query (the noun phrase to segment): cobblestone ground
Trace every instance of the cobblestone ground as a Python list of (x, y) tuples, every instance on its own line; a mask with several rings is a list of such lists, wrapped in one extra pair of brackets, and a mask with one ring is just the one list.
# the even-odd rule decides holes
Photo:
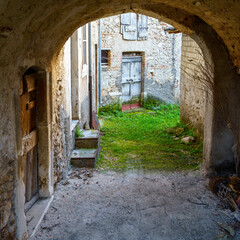
[[(173, 173), (127, 172), (123, 173), (107, 172), (103, 173), (95, 172), (90, 172), (86, 170), (74, 170), (69, 173), (68, 178), (60, 183), (57, 187), (55, 193), (55, 198), (49, 210), (37, 232), (34, 238), (36, 240), (52, 239), (57, 240), (159, 240), (199, 240), (226, 239), (217, 237), (221, 229), (218, 223), (222, 223), (227, 225), (236, 227), (235, 220), (230, 210), (226, 210), (216, 197), (206, 188), (206, 182), (199, 172), (181, 173)], [(240, 239), (240, 235), (238, 230), (236, 230), (237, 234), (234, 238), (228, 239)]]

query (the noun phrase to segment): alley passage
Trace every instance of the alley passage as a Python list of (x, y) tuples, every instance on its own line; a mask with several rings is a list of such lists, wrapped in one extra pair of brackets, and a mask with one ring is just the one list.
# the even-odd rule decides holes
[[(199, 171), (184, 173), (144, 173), (141, 171), (134, 171), (121, 173), (113, 172), (100, 173), (96, 171), (92, 173), (82, 169), (71, 171), (67, 180), (61, 182), (57, 186), (55, 193), (55, 198), (49, 210), (37, 232), (34, 240), (151, 240), (214, 240), (220, 231), (220, 228), (216, 222), (228, 225), (233, 226), (235, 222), (234, 218), (231, 214), (231, 210), (223, 210), (222, 206), (218, 200), (211, 192), (206, 189), (205, 182)], [(240, 239), (239, 231), (233, 239)]]
[[(98, 162), (98, 168), (103, 169), (123, 170), (132, 169), (146, 169), (150, 170), (157, 169), (168, 171), (185, 170), (194, 170), (198, 169), (202, 158), (202, 143), (196, 135), (184, 125), (180, 124), (180, 107), (175, 105), (161, 105), (158, 109), (154, 110), (139, 109), (132, 112), (122, 112), (114, 110), (110, 111), (100, 112), (102, 123), (101, 149), (100, 158)], [(186, 136), (195, 136), (195, 143), (181, 143), (181, 139)], [(171, 131), (177, 129), (177, 132)]]

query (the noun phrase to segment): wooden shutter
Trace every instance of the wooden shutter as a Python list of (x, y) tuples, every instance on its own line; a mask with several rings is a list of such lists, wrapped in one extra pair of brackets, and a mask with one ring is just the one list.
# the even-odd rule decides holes
[(137, 14), (133, 13), (127, 13), (125, 14), (121, 14), (125, 16), (121, 16), (121, 32), (123, 35), (123, 39), (128, 40), (137, 40)]
[(123, 13), (125, 14), (121, 14), (121, 24), (124, 25), (130, 25), (131, 23), (131, 18), (130, 13)]
[(140, 14), (139, 13), (138, 24), (138, 40), (146, 40), (148, 37), (148, 17), (144, 15)]

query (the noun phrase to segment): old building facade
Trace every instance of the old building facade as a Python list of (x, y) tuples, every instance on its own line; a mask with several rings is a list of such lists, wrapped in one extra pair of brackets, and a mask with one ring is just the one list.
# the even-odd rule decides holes
[[(135, 12), (153, 17), (170, 24), (195, 40), (201, 49), (205, 59), (213, 66), (213, 78), (217, 86), (224, 94), (229, 111), (228, 115), (235, 130), (234, 134), (227, 128), (226, 123), (206, 98), (204, 133), (204, 159), (203, 166), (206, 173), (215, 174), (234, 166), (232, 143), (239, 144), (240, 81), (239, 77), (240, 61), (240, 52), (239, 43), (240, 35), (239, 2), (231, 0), (216, 1), (210, 0), (202, 1), (176, 0), (170, 1), (160, 0), (147, 2), (142, 0), (132, 1), (97, 1), (93, 0), (85, 1), (77, 1), (73, 0), (65, 1), (9, 1), (1, 1), (0, 17), (1, 21), (0, 32), (0, 97), (1, 101), (0, 108), (1, 115), (0, 122), (0, 218), (0, 239), (24, 239), (26, 235), (26, 221), (24, 207), (25, 203), (24, 162), (23, 154), (29, 149), (28, 140), (23, 138), (23, 132), (21, 126), (21, 95), (34, 97), (24, 105), (28, 109), (34, 111), (35, 101), (40, 103), (37, 116), (39, 152), (43, 155), (39, 156), (39, 195), (49, 198), (53, 193), (58, 169), (54, 172), (54, 146), (60, 150), (64, 141), (64, 134), (70, 135), (70, 115), (60, 116), (59, 111), (65, 112), (68, 107), (64, 99), (61, 95), (61, 91), (65, 91), (70, 96), (70, 88), (63, 89), (62, 79), (55, 74), (59, 58), (59, 52), (69, 37), (81, 26), (100, 18), (122, 13)], [(37, 87), (41, 98), (33, 93)], [(213, 94), (213, 102), (217, 97)], [(68, 127), (62, 128), (61, 123)], [(36, 131), (31, 134), (36, 137)], [(56, 132), (61, 132), (60, 138), (59, 136)], [(59, 159), (61, 155), (56, 153)], [(65, 61), (69, 61), (68, 56)]]
[(174, 103), (179, 101), (180, 83), (181, 44), (181, 33), (177, 34), (169, 34), (169, 30), (175, 29), (170, 25), (153, 18), (144, 15), (133, 13), (124, 14), (102, 19), (101, 21), (102, 61), (102, 104), (105, 105), (119, 101), (124, 104), (131, 99), (142, 102), (144, 98), (150, 97), (158, 99), (167, 103)]
[[(72, 35), (57, 54), (52, 64), (51, 72), (48, 74), (43, 69), (36, 67), (31, 67), (25, 72), (20, 80), (20, 87), (19, 96), (21, 104), (20, 107), (20, 122), (22, 134), (22, 141), (21, 160), (19, 163), (19, 188), (21, 189), (17, 197), (19, 202), (18, 221), (20, 221), (23, 237), (28, 237), (26, 218), (28, 211), (35, 203), (39, 198), (50, 197), (54, 191), (54, 185), (64, 177), (68, 169), (70, 159), (75, 137), (75, 131), (77, 126), (88, 129), (91, 127), (91, 111), (96, 109), (95, 102), (95, 86), (96, 78), (92, 69), (96, 69), (97, 64), (96, 59), (97, 54), (96, 49), (98, 38), (97, 22), (89, 23), (78, 29)], [(0, 239), (6, 239), (4, 230), (11, 213), (9, 209), (12, 207), (11, 202), (7, 201), (8, 197), (5, 193), (2, 198), (1, 213), (1, 230)], [(1, 184), (1, 194), (4, 190), (4, 184)], [(93, 97), (89, 92), (93, 92)], [(89, 107), (91, 102), (92, 108)]]

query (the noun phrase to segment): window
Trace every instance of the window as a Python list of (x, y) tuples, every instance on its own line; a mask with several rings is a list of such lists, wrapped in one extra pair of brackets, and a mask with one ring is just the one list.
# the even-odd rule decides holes
[(83, 50), (82, 54), (82, 58), (83, 64), (87, 64), (87, 33), (86, 26), (85, 24), (82, 28), (82, 52)]
[(121, 31), (124, 40), (147, 40), (148, 34), (148, 17), (144, 15), (140, 14), (132, 13), (123, 13), (125, 14), (121, 14)]
[(101, 65), (104, 66), (110, 66), (110, 50), (104, 49), (102, 49), (101, 52)]

